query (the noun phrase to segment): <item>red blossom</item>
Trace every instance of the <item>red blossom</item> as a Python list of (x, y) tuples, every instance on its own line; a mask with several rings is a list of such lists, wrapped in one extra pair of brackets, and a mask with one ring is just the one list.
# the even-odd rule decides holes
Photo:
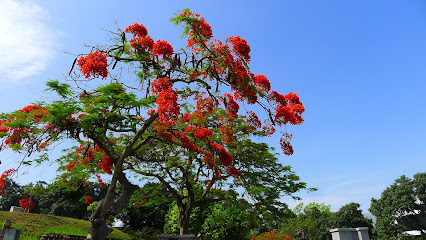
[(91, 53), (85, 57), (81, 57), (78, 61), (77, 63), (81, 70), (84, 76), (88, 79), (92, 77), (94, 78), (101, 77), (104, 79), (106, 78), (108, 74), (107, 67), (107, 57), (105, 54), (101, 53), (98, 51)]
[(15, 169), (8, 169), (10, 170), (5, 170), (0, 177), (0, 196), (3, 196), (5, 192), (5, 190), (4, 190), (7, 186), (7, 184), (5, 180), (7, 178), (11, 176), (15, 171)]
[(97, 166), (101, 167), (101, 168), (104, 172), (108, 174), (112, 174), (112, 170), (111, 168), (113, 164), (113, 163), (109, 157), (104, 153), (103, 158), (102, 156), (102, 161), (97, 164)]
[(159, 94), (156, 102), (157, 104), (157, 111), (159, 115), (159, 121), (164, 123), (165, 126), (169, 126), (169, 125), (173, 124), (179, 115), (180, 111), (180, 107), (178, 103), (177, 102), (177, 93), (174, 89), (170, 89), (166, 91), (163, 91)]
[(251, 130), (253, 131), (258, 129), (261, 128), (262, 125), (261, 122), (256, 114), (257, 113), (255, 113), (251, 111), (247, 111), (247, 117), (246, 115), (247, 122), (250, 127)]
[(90, 205), (93, 203), (93, 199), (89, 196), (83, 196), (85, 200), (86, 203)]
[(166, 91), (170, 89), (173, 85), (169, 78), (161, 78), (154, 80), (151, 84), (151, 90), (153, 94), (157, 94), (163, 92), (161, 91)]
[(228, 166), (232, 163), (232, 157), (230, 153), (226, 151), (226, 149), (222, 146), (218, 144), (211, 142), (210, 145), (211, 148), (219, 154), (219, 158), (221, 161), (223, 165)]
[(206, 128), (201, 128), (203, 129), (200, 129), (196, 131), (195, 130), (194, 137), (199, 139), (202, 140), (209, 140), (213, 135), (212, 131), (211, 130)]
[(26, 112), (28, 113), (34, 110), (40, 109), (40, 107), (35, 105), (29, 105), (25, 107), (22, 109), (18, 111), (21, 112)]
[(78, 163), (77, 160), (74, 160), (74, 161), (67, 165), (66, 168), (67, 172), (71, 172), (72, 168), (74, 168), (77, 163)]
[(266, 122), (265, 120), (264, 126), (263, 124), (262, 130), (267, 137), (268, 135), (268, 137), (274, 134), (276, 130), (275, 129), (273, 125), (269, 122)]
[(32, 198), (27, 195), (26, 198), (22, 199), (19, 200), (20, 205), (22, 209), (24, 209), (25, 212), (29, 212), (34, 208), (34, 204), (32, 202)]
[(235, 116), (237, 115), (239, 109), (239, 105), (238, 104), (229, 93), (225, 93), (224, 96), (225, 101), (226, 109), (230, 115)]
[(153, 46), (153, 56), (160, 56), (160, 54), (164, 58), (170, 57), (173, 53), (173, 48), (167, 41), (163, 40), (158, 40)]
[(141, 51), (148, 52), (153, 50), (154, 42), (154, 41), (151, 37), (147, 36), (149, 37), (140, 37), (134, 38), (130, 40), (130, 45), (138, 51)]
[(287, 155), (292, 155), (294, 151), (292, 145), (291, 146), (290, 142), (292, 138), (292, 134), (286, 133), (284, 133), (281, 138), (280, 141), (280, 143), (283, 153)]
[(258, 90), (269, 92), (271, 90), (271, 86), (269, 80), (263, 75), (256, 75), (254, 78), (254, 84), (260, 89)]
[(237, 56), (241, 57), (247, 62), (251, 61), (250, 60), (250, 47), (245, 39), (243, 39), (239, 36), (235, 37), (233, 36), (228, 38), (227, 37), (227, 41), (231, 43), (232, 43), (233, 49), (233, 50)]
[(148, 32), (145, 26), (141, 24), (137, 23), (134, 24), (129, 26), (125, 29), (126, 34), (127, 33), (129, 32), (139, 37), (146, 37), (148, 33)]

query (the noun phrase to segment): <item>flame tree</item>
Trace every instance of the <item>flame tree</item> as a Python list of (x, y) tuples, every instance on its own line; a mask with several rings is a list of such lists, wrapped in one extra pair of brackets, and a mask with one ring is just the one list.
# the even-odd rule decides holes
[[(39, 102), (14, 112), (0, 115), (0, 133), (2, 149), (7, 148), (29, 155), (39, 151), (43, 156), (36, 161), (46, 159), (43, 153), (60, 141), (71, 139), (75, 146), (67, 155), (59, 159), (68, 173), (62, 181), (73, 181), (73, 176), (96, 177), (102, 182), (101, 178), (110, 174), (108, 191), (104, 199), (100, 201), (91, 218), (91, 237), (96, 240), (105, 239), (111, 230), (106, 224), (106, 217), (120, 213), (127, 205), (133, 192), (140, 187), (129, 180), (129, 173), (136, 173), (156, 178), (172, 193), (179, 208), (179, 219), (182, 234), (187, 232), (188, 217), (192, 208), (206, 200), (209, 192), (230, 179), (236, 179), (240, 186), (251, 186), (247, 192), (257, 196), (257, 200), (267, 199), (266, 194), (258, 194), (261, 187), (271, 187), (273, 183), (281, 183), (280, 190), (290, 194), (305, 186), (289, 168), (281, 165), (273, 171), (266, 161), (257, 167), (253, 160), (244, 162), (255, 149), (242, 144), (250, 135), (271, 136), (279, 129), (282, 135), (280, 144), (284, 154), (290, 155), (294, 152), (290, 142), (292, 135), (284, 130), (286, 125), (301, 125), (304, 107), (296, 94), (291, 92), (284, 95), (273, 90), (267, 76), (250, 72), (250, 47), (244, 39), (238, 36), (232, 36), (223, 41), (214, 39), (210, 25), (198, 14), (186, 9), (176, 15), (171, 21), (184, 28), (183, 37), (187, 37), (187, 46), (177, 51), (165, 40), (154, 41), (143, 24), (134, 23), (123, 31), (118, 29), (116, 41), (113, 46), (93, 47), (91, 53), (79, 55), (72, 65), (68, 80), (72, 84), (56, 81), (47, 82), (48, 90), (58, 93), (57, 100), (50, 102)], [(113, 197), (117, 190), (120, 194), (119, 198)], [(260, 184), (253, 184), (258, 177)], [(34, 162), (29, 160), (23, 163), (30, 164)], [(122, 77), (126, 71), (130, 75)], [(249, 175), (254, 171), (257, 175)]]

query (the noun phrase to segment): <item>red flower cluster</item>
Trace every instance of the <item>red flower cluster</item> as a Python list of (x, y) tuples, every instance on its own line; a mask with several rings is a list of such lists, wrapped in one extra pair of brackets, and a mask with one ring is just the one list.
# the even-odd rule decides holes
[(112, 168), (111, 170), (113, 163), (109, 157), (104, 153), (102, 160), (103, 161), (101, 161), (96, 165), (100, 167), (101, 167), (101, 168), (104, 172), (108, 174), (112, 174)]
[(100, 184), (100, 188), (103, 189), (104, 189), (106, 185), (105, 184), (102, 179), (101, 179), (99, 175), (95, 175), (97, 179), (99, 184)]
[(147, 36), (149, 37), (137, 37), (130, 40), (130, 45), (138, 51), (142, 51), (146, 52), (151, 51), (153, 50), (154, 42), (154, 41), (151, 37)]
[(161, 78), (154, 80), (151, 84), (151, 90), (153, 94), (157, 94), (163, 92), (161, 91), (166, 91), (170, 89), (173, 85), (169, 78)]
[(92, 77), (94, 78), (101, 77), (104, 79), (106, 78), (108, 74), (107, 67), (107, 58), (105, 54), (101, 53), (98, 51), (91, 53), (85, 57), (81, 57), (78, 61), (77, 63), (81, 70), (84, 76), (88, 79)]
[(292, 155), (294, 152), (293, 148), (290, 142), (292, 138), (292, 134), (286, 133), (284, 133), (281, 138), (280, 141), (280, 145), (282, 150), (284, 154), (288, 155)]
[(206, 128), (201, 128), (203, 129), (200, 129), (196, 131), (195, 130), (194, 137), (199, 139), (202, 140), (210, 140), (210, 139), (213, 135), (212, 131), (211, 130)]
[(29, 105), (25, 107), (22, 109), (18, 111), (21, 112), (26, 112), (28, 113), (34, 110), (40, 109), (40, 107), (35, 105)]
[(145, 26), (141, 24), (135, 23), (135, 24), (128, 26), (125, 30), (126, 33), (130, 32), (139, 37), (145, 38), (148, 34), (148, 32)]
[(226, 109), (229, 115), (234, 116), (236, 116), (238, 114), (239, 106), (237, 102), (235, 101), (234, 100), (231, 94), (227, 93), (225, 94), (224, 95), (224, 99), (226, 107)]
[(6, 184), (5, 179), (11, 176), (15, 171), (15, 169), (8, 169), (10, 170), (5, 170), (0, 177), (0, 196), (3, 196), (5, 192), (4, 188), (5, 189), (7, 186), (7, 182)]
[(260, 128), (261, 128), (262, 125), (261, 122), (255, 112), (250, 111), (245, 112), (247, 113), (246, 120), (247, 118), (247, 123), (250, 127), (251, 130), (254, 131)]
[(269, 80), (265, 77), (267, 76), (261, 75), (256, 75), (254, 78), (254, 83), (258, 88), (260, 91), (264, 91), (269, 92), (271, 88), (271, 86)]
[(243, 58), (246, 62), (249, 62), (250, 60), (250, 54), (249, 56), (250, 50), (250, 46), (248, 45), (246, 40), (241, 38), (240, 36), (235, 37), (233, 36), (232, 36), (228, 38), (227, 39), (228, 42), (232, 43), (234, 53), (238, 56)]
[(85, 200), (86, 203), (90, 205), (93, 203), (93, 199), (89, 196), (83, 196)]
[(273, 125), (269, 122), (267, 122), (265, 121), (263, 126), (262, 129), (262, 130), (266, 136), (270, 136), (274, 134), (276, 130), (275, 129)]
[(67, 172), (71, 172), (71, 171), (75, 166), (78, 162), (79, 161), (75, 160), (74, 161), (67, 165), (66, 168)]
[(210, 141), (210, 146), (213, 150), (219, 154), (219, 158), (224, 166), (229, 166), (232, 162), (232, 157), (230, 153), (226, 151), (224, 147), (218, 144), (211, 142)]
[(25, 212), (29, 212), (34, 208), (34, 204), (32, 202), (32, 198), (27, 195), (26, 198), (22, 199), (19, 200), (20, 205), (22, 209), (24, 209)]
[(171, 56), (173, 53), (173, 48), (167, 41), (163, 40), (158, 40), (153, 46), (153, 56), (162, 56), (163, 58), (167, 58)]
[(284, 233), (280, 233), (275, 231), (271, 232), (265, 232), (259, 235), (260, 236), (252, 235), (254, 236), (250, 239), (253, 240), (291, 240), (291, 239), (288, 235)]
[(274, 121), (279, 125), (285, 124), (289, 123), (293, 125), (298, 125), (303, 123), (302, 113), (305, 111), (303, 104), (301, 103), (297, 94), (293, 93), (292, 92), (284, 96), (274, 91), (268, 95), (268, 99), (272, 104), (277, 105), (275, 108), (276, 112)]

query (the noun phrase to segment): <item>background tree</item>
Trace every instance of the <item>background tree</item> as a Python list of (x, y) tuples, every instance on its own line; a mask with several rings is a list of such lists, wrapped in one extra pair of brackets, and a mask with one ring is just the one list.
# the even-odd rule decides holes
[(173, 201), (171, 194), (170, 194), (161, 183), (149, 182), (134, 193), (129, 205), (124, 213), (117, 217), (124, 223), (124, 226), (134, 231), (144, 234), (143, 238), (152, 237), (156, 239), (156, 235), (162, 233), (166, 222), (166, 215), (169, 210), (170, 206)]
[(25, 194), (30, 195), (33, 199), (35, 206), (32, 212), (37, 213), (68, 217), (87, 220), (90, 214), (87, 210), (88, 205), (90, 205), (85, 198), (89, 197), (93, 201), (98, 201), (102, 199), (106, 192), (105, 190), (101, 191), (99, 187), (96, 183), (92, 183), (88, 181), (84, 181), (64, 182), (59, 180), (59, 181), (48, 184), (44, 182), (31, 183), (25, 186), (24, 185)]
[(328, 231), (330, 221), (332, 214), (330, 210), (331, 206), (329, 205), (315, 203), (311, 203), (305, 206), (302, 202), (301, 204), (297, 205), (293, 211), (294, 213), (294, 217), (285, 220), (281, 227), (281, 232), (288, 234), (292, 239), (299, 240), (331, 240), (331, 235)]
[(372, 201), (369, 210), (376, 218), (376, 222), (375, 227), (378, 237), (386, 239), (395, 238), (399, 236), (405, 231), (416, 230), (420, 231), (422, 235), (426, 235), (426, 173), (418, 173), (414, 175), (413, 180), (403, 175), (383, 191), (379, 199), (372, 198)]
[(360, 208), (360, 204), (352, 202), (341, 207), (338, 211), (332, 214), (330, 221), (331, 228), (346, 228), (369, 227), (369, 235), (371, 239), (373, 232), (373, 223), (372, 219), (366, 217), (362, 214), (362, 210), (358, 208)]
[(13, 206), (18, 206), (19, 208), (19, 200), (23, 198), (25, 196), (24, 191), (22, 186), (11, 179), (4, 179), (5, 184), (7, 184), (7, 188), (4, 188), (4, 193), (0, 198), (0, 210), (5, 211), (9, 211), (12, 205)]
[[(211, 26), (197, 14), (185, 9), (171, 20), (184, 28), (184, 35), (188, 39), (186, 48), (175, 51), (166, 40), (153, 41), (144, 25), (138, 24), (128, 26), (124, 32), (119, 29), (116, 36), (117, 41), (113, 46), (93, 47), (93, 51), (86, 55), (79, 55), (74, 61), (80, 69), (75, 72), (74, 63), (70, 72), (73, 88), (69, 84), (52, 81), (47, 82), (49, 90), (57, 93), (58, 98), (50, 103), (40, 102), (11, 113), (0, 115), (0, 136), (3, 146), (30, 155), (35, 152), (43, 152), (56, 142), (68, 139), (74, 146), (69, 152), (75, 152), (73, 160), (65, 168), (72, 175), (82, 176), (86, 179), (97, 176), (111, 175), (107, 192), (91, 216), (91, 237), (95, 240), (105, 239), (111, 230), (107, 225), (107, 216), (115, 216), (127, 206), (133, 194), (140, 187), (127, 179), (131, 171), (141, 172), (140, 164), (152, 164), (157, 171), (163, 163), (187, 174), (181, 175), (180, 185), (185, 184), (186, 190), (191, 189), (192, 171), (212, 182), (219, 174), (237, 178), (240, 174), (234, 165), (231, 152), (239, 146), (233, 143), (242, 137), (247, 138), (250, 133), (262, 129), (265, 136), (273, 134), (276, 127), (284, 128), (286, 124), (302, 125), (304, 107), (295, 93), (283, 95), (271, 89), (270, 81), (263, 75), (255, 75), (249, 70), (250, 48), (246, 41), (239, 36), (227, 38), (225, 42), (213, 38)], [(186, 233), (189, 214), (196, 200), (189, 190), (187, 195), (182, 195), (183, 187), (176, 193), (163, 180), (159, 179), (173, 194), (179, 207), (181, 234)], [(281, 137), (280, 144), (284, 153), (289, 155), (294, 152), (290, 142), (292, 135), (286, 132)], [(29, 164), (48, 160), (47, 154), (24, 163)], [(256, 113), (250, 110), (251, 105), (257, 106), (256, 111), (263, 113), (264, 125)], [(126, 73), (135, 73), (122, 81), (119, 77)], [(98, 78), (110, 80), (99, 86)], [(189, 163), (195, 163), (186, 170), (184, 166)], [(121, 196), (114, 197), (118, 190)], [(244, 121), (248, 124), (236, 124)], [(234, 124), (242, 128), (234, 128)], [(128, 41), (129, 34), (133, 37)], [(63, 159), (71, 160), (70, 156)], [(240, 109), (239, 104), (245, 107)]]

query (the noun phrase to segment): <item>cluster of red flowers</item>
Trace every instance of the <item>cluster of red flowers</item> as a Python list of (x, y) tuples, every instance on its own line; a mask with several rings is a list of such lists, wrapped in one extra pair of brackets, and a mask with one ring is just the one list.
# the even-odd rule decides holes
[(291, 92), (291, 93), (284, 95), (278, 93), (273, 90), (268, 96), (268, 100), (273, 104), (277, 106), (275, 108), (276, 112), (274, 121), (279, 125), (285, 124), (289, 123), (293, 125), (298, 125), (303, 123), (303, 119), (301, 115), (305, 110), (303, 104), (301, 103), (297, 94)]
[(141, 24), (135, 23), (135, 24), (128, 26), (125, 30), (126, 33), (130, 32), (139, 37), (146, 37), (148, 34), (148, 32), (145, 26)]
[(149, 37), (140, 37), (134, 38), (130, 40), (130, 45), (138, 51), (148, 52), (153, 50), (154, 42), (154, 41), (151, 37), (147, 36)]
[(212, 131), (211, 130), (206, 128), (201, 128), (203, 129), (200, 129), (196, 131), (195, 130), (194, 137), (199, 139), (202, 140), (210, 140), (210, 139), (213, 135)]
[(112, 170), (111, 168), (113, 164), (111, 160), (103, 150), (97, 145), (93, 148), (89, 146), (85, 149), (84, 150), (85, 145), (83, 143), (77, 150), (76, 155), (76, 159), (72, 162), (66, 166), (66, 168), (67, 172), (71, 172), (74, 167), (78, 164), (78, 160), (80, 155), (83, 150), (85, 151), (85, 154), (81, 160), (84, 167), (95, 159), (95, 153), (101, 153), (102, 155), (102, 159), (101, 161), (97, 163), (97, 166), (101, 168), (104, 172), (108, 174), (112, 174)]
[(177, 16), (184, 17), (190, 17), (191, 19), (191, 29), (188, 34), (188, 41), (187, 43), (189, 48), (191, 48), (195, 50), (200, 50), (199, 46), (201, 42), (202, 43), (204, 44), (208, 41), (213, 37), (212, 30), (211, 26), (208, 24), (204, 18), (200, 18), (200, 16), (198, 13), (194, 13), (191, 11), (187, 11), (185, 12), (180, 14)]
[(157, 106), (157, 110), (159, 117), (156, 122), (162, 125), (162, 126), (167, 127), (174, 123), (179, 115), (180, 111), (180, 107), (177, 101), (178, 99), (176, 90), (171, 88), (173, 84), (168, 78), (162, 78), (155, 80), (152, 84), (152, 93), (157, 95), (157, 101), (156, 99)]
[(234, 99), (231, 94), (227, 93), (225, 95), (224, 93), (224, 98), (226, 109), (229, 115), (233, 116), (237, 116), (239, 108), (239, 106), (237, 102)]
[(292, 138), (292, 134), (286, 133), (284, 133), (280, 140), (280, 145), (282, 150), (284, 154), (288, 155), (292, 155), (294, 151), (292, 145), (291, 146), (290, 142)]
[(5, 190), (4, 190), (7, 186), (7, 182), (6, 184), (5, 179), (11, 176), (15, 171), (15, 169), (10, 169), (5, 171), (4, 171), (0, 177), (0, 196), (3, 196), (5, 192)]
[(153, 46), (153, 55), (154, 57), (158, 56), (162, 56), (163, 58), (167, 58), (171, 56), (173, 53), (173, 48), (167, 41), (163, 40), (158, 40)]
[(250, 50), (250, 46), (248, 45), (246, 40), (241, 38), (240, 36), (235, 37), (233, 36), (232, 36), (228, 38), (227, 39), (228, 42), (232, 43), (234, 53), (238, 56), (243, 58), (246, 62), (249, 62), (250, 60), (250, 54), (249, 56)]
[(291, 240), (291, 239), (288, 235), (284, 233), (280, 233), (275, 231), (271, 232), (265, 232), (259, 235), (260, 236), (252, 235), (254, 236), (250, 239), (253, 240)]
[(253, 80), (254, 84), (257, 86), (260, 91), (264, 91), (269, 92), (271, 88), (271, 86), (269, 80), (265, 77), (267, 76), (261, 75), (256, 75)]
[(270, 136), (274, 134), (276, 130), (275, 129), (273, 125), (269, 122), (265, 121), (263, 126), (262, 129), (262, 130), (266, 136)]
[(35, 105), (29, 105), (25, 107), (24, 108), (19, 110), (19, 112), (26, 112), (28, 113), (34, 110), (40, 109), (40, 107)]
[(95, 175), (97, 179), (99, 184), (100, 184), (100, 188), (103, 189), (104, 189), (106, 185), (105, 184), (102, 179), (101, 179), (99, 175)]
[(22, 199), (19, 200), (19, 201), (21, 208), (25, 210), (25, 212), (29, 212), (34, 208), (34, 204), (32, 202), (32, 198), (27, 195), (26, 198)]
[(222, 146), (218, 144), (211, 142), (210, 141), (210, 146), (213, 150), (219, 154), (219, 158), (224, 166), (229, 166), (232, 162), (232, 157), (230, 153), (226, 151), (226, 149)]
[(256, 114), (252, 111), (247, 111), (246, 114), (247, 112), (246, 120), (247, 118), (247, 123), (250, 127), (251, 130), (254, 131), (260, 128), (261, 128), (262, 125), (261, 122)]
[(101, 77), (104, 79), (106, 78), (108, 74), (107, 67), (107, 57), (105, 54), (101, 53), (98, 51), (91, 53), (85, 57), (81, 57), (78, 61), (77, 63), (81, 70), (84, 76), (88, 79), (92, 77), (94, 78)]
[(85, 200), (86, 203), (90, 205), (93, 203), (93, 199), (89, 196), (83, 196)]
[(153, 94), (157, 94), (163, 92), (161, 91), (166, 91), (170, 89), (173, 85), (169, 78), (161, 78), (154, 80), (151, 84), (151, 90)]

